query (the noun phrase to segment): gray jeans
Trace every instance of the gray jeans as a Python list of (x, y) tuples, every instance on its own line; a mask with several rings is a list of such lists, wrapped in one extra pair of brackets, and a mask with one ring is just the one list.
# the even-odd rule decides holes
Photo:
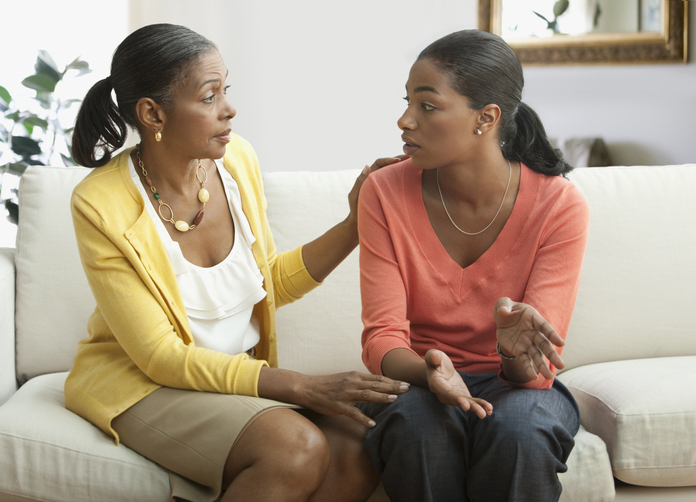
[(578, 407), (570, 392), (557, 379), (549, 390), (539, 390), (512, 388), (493, 373), (473, 375), (460, 372), (472, 395), (486, 400), (493, 405), (493, 414), (483, 419), (461, 409), (440, 403), (433, 393), (426, 389), (414, 386), (391, 404), (360, 404), (359, 408), (378, 423), (366, 436), (365, 447), (374, 466), (380, 473), (385, 490), (393, 502), (437, 502), (558, 501), (562, 489), (556, 473), (567, 471), (565, 463), (574, 444), (573, 438), (580, 425)]

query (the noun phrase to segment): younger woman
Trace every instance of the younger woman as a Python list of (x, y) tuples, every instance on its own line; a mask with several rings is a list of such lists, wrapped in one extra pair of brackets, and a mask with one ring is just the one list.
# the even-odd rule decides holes
[(393, 403), (359, 405), (378, 425), (367, 433), (365, 444), (373, 464), (379, 470), (388, 495), (394, 501), (550, 501), (559, 499), (561, 487), (556, 473), (563, 472), (579, 425), (578, 407), (568, 391), (554, 376), (555, 369), (564, 367), (560, 354), (572, 314), (588, 230), (588, 206), (578, 190), (563, 176), (571, 170), (549, 143), (537, 114), (521, 101), (524, 74), (512, 49), (499, 37), (479, 30), (455, 32), (426, 47), (412, 67), (406, 85), (406, 110), (398, 121), (408, 161), (386, 167), (367, 178), (359, 200), (360, 265), (363, 306), (363, 359), (372, 373), (416, 384)]

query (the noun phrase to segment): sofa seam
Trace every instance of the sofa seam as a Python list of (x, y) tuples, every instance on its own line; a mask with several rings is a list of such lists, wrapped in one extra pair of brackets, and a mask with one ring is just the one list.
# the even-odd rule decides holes
[(635, 416), (648, 415), (652, 416), (669, 415), (689, 415), (691, 414), (696, 415), (696, 410), (668, 412), (647, 413), (626, 413), (618, 411), (603, 400), (597, 395), (575, 386), (569, 385), (566, 384), (569, 389), (573, 389), (580, 393), (593, 398), (596, 401), (602, 404), (616, 416)]

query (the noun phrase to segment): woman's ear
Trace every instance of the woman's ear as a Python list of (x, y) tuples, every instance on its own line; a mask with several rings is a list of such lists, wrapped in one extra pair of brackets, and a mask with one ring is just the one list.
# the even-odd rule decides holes
[(480, 117), (479, 118), (478, 127), (482, 132), (486, 132), (494, 128), (501, 116), (501, 111), (498, 105), (494, 104), (488, 104), (482, 108), (479, 112)]
[(137, 103), (135, 108), (136, 116), (141, 125), (147, 130), (155, 134), (162, 131), (164, 123), (164, 111), (162, 107), (150, 98), (145, 97), (140, 99)]

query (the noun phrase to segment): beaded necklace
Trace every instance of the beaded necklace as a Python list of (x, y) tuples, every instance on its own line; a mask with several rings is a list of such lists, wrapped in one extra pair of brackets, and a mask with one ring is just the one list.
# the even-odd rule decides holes
[[(153, 194), (154, 199), (158, 201), (158, 213), (163, 220), (173, 224), (176, 229), (181, 232), (192, 230), (198, 226), (203, 218), (206, 205), (210, 197), (208, 190), (204, 188), (207, 181), (207, 172), (199, 159), (196, 173), (196, 177), (201, 186), (198, 192), (198, 199), (203, 205), (202, 209), (198, 212), (191, 225), (182, 220), (175, 221), (173, 217), (173, 210), (168, 204), (162, 201), (160, 196), (149, 177), (140, 154), (140, 145), (137, 145), (136, 154), (139, 166), (141, 170), (146, 183)], [(169, 218), (165, 217), (162, 211), (165, 207), (169, 212)], [(202, 180), (199, 173), (202, 169), (204, 177)]]

